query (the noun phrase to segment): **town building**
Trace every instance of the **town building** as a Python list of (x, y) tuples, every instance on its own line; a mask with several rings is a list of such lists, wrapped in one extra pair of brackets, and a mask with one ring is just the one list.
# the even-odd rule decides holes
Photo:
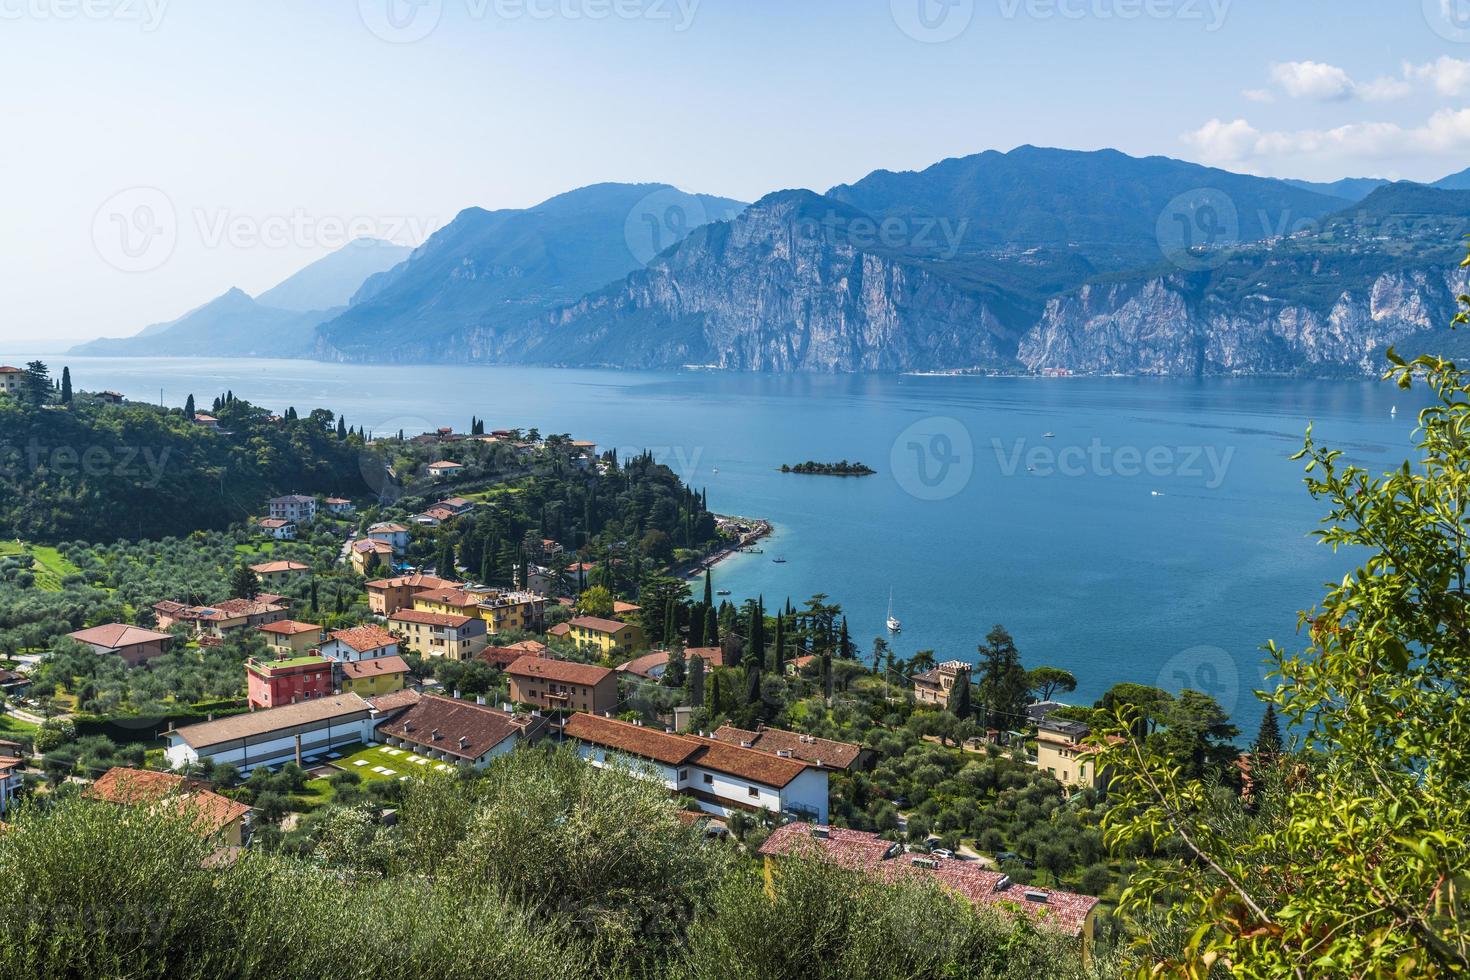
[(369, 624), (332, 632), (319, 648), (322, 655), (338, 663), (353, 662), (378, 658), (397, 656), (399, 652), (397, 638), (381, 627)]
[(300, 622), (286, 619), (260, 626), (258, 630), (264, 635), (268, 647), (277, 658), (304, 656), (320, 643), (323, 635), (322, 627), (316, 624)]
[(279, 588), (300, 576), (310, 572), (310, 566), (299, 562), (283, 560), (261, 563), (250, 566), (260, 584), (268, 588)]
[(378, 737), (389, 746), (408, 749), (420, 755), (450, 763), (481, 769), (497, 757), (511, 751), (519, 744), (533, 744), (546, 734), (547, 719), (527, 714), (513, 714), (490, 706), (433, 695), (425, 695), (398, 718), (379, 726)]
[(935, 704), (943, 708), (949, 708), (950, 694), (957, 680), (962, 676), (968, 677), (972, 668), (970, 664), (960, 661), (947, 661), (932, 669), (916, 674), (912, 678), (915, 700), (921, 704)]
[(1097, 749), (1084, 743), (1090, 734), (1090, 727), (1084, 723), (1055, 718), (1047, 718), (1038, 723), (1036, 732), (1037, 760), (1038, 770), (1050, 773), (1065, 786), (1076, 788), (1102, 788), (1106, 781), (1106, 772), (1098, 769), (1095, 758)]
[(274, 518), (262, 518), (256, 522), (256, 528), (263, 534), (274, 539), (290, 541), (296, 539), (298, 529), (296, 522), (284, 519)]
[(1016, 884), (1007, 875), (981, 867), (979, 862), (908, 853), (902, 843), (884, 840), (874, 833), (796, 821), (776, 828), (757, 851), (765, 859), (769, 875), (779, 860), (800, 857), (819, 860), (887, 880), (932, 881), (974, 903), (1014, 915), (1024, 915), (1038, 928), (1051, 930), (1080, 941), (1085, 956), (1090, 955), (1099, 900), (1095, 897)]
[(298, 523), (309, 523), (315, 518), (317, 510), (317, 502), (314, 497), (298, 494), (272, 498), (268, 503), (271, 518), (288, 520)]
[(389, 617), (401, 609), (413, 607), (413, 598), (419, 593), (460, 587), (460, 583), (430, 575), (416, 574), (415, 575), (370, 581), (365, 585), (371, 611), (376, 615)]
[(484, 593), (463, 587), (423, 591), (416, 594), (413, 598), (413, 608), (418, 611), (448, 614), (478, 618), (480, 602)]
[[(651, 652), (621, 664), (617, 669), (619, 673), (636, 677), (655, 680), (661, 679), (668, 668), (669, 650), (660, 650)], [(725, 665), (723, 651), (718, 647), (706, 647), (702, 648), (689, 648), (684, 651), (686, 664), (698, 659), (705, 660), (706, 670), (711, 670)]]
[(523, 657), (548, 657), (548, 648), (538, 640), (525, 640), (506, 646), (490, 646), (480, 651), (476, 657), (498, 670), (504, 671)]
[(112, 623), (81, 630), (67, 634), (70, 638), (88, 645), (98, 655), (116, 654), (131, 666), (136, 666), (165, 654), (173, 641), (173, 635), (126, 624)]
[(230, 599), (211, 606), (194, 607), (189, 612), (200, 634), (220, 640), (236, 631), (260, 627), (285, 620), (288, 616), (287, 606), (266, 600), (267, 596), (259, 596), (255, 599)]
[(718, 741), (786, 758), (793, 758), (830, 771), (856, 771), (871, 767), (875, 754), (862, 746), (759, 725), (755, 732), (726, 725), (713, 732), (711, 737)]
[(452, 461), (442, 460), (429, 464), (427, 469), (429, 476), (434, 479), (444, 479), (455, 475), (462, 471), (465, 467), (461, 464)]
[(488, 645), (487, 625), (482, 618), (449, 613), (429, 612), (418, 609), (401, 609), (389, 618), (389, 629), (401, 639), (405, 648), (421, 656), (465, 661), (475, 656)]
[(355, 508), (351, 500), (345, 498), (335, 497), (326, 497), (323, 503), (326, 510), (330, 513), (340, 516), (348, 516), (354, 513)]
[(367, 534), (368, 538), (385, 542), (391, 546), (395, 555), (401, 556), (406, 552), (410, 539), (410, 529), (401, 524), (390, 522), (384, 522), (371, 525), (368, 529)]
[(546, 598), (545, 594), (529, 591), (491, 591), (480, 596), (478, 615), (483, 618), (491, 634), (514, 631), (537, 632), (543, 627)]
[(82, 793), (84, 798), (119, 806), (145, 806), (155, 813), (172, 811), (187, 815), (194, 829), (205, 836), (216, 838), (224, 845), (237, 847), (243, 845), (246, 823), (252, 808), (212, 791), (207, 783), (176, 774), (113, 766)]
[(472, 510), (475, 506), (474, 502), (466, 498), (455, 496), (438, 502), (435, 506), (448, 511), (455, 515), (462, 515)]
[(229, 762), (244, 772), (259, 766), (274, 766), (290, 761), (308, 762), (340, 747), (367, 741), (372, 737), (376, 716), (368, 702), (356, 694), (341, 694), (298, 702), (294, 704), (222, 718), (167, 731), (165, 757), (172, 769), (180, 770), (207, 757), (216, 763)]
[(365, 577), (391, 567), (395, 554), (393, 547), (389, 542), (369, 537), (353, 541), (349, 551), (349, 559), (355, 571)]
[(17, 394), (21, 389), (21, 381), (25, 370), (8, 365), (0, 365), (0, 393), (9, 394)]
[(220, 424), (218, 418), (206, 413), (196, 413), (194, 417), (194, 422), (204, 428), (211, 430), (218, 430)]
[(504, 671), (510, 682), (510, 695), (513, 702), (551, 710), (569, 710), (599, 713), (615, 711), (618, 703), (618, 685), (616, 672), (597, 666), (528, 655), (519, 659)]
[(593, 714), (573, 714), (564, 727), (565, 736), (575, 740), (580, 757), (598, 767), (620, 767), (661, 781), (672, 793), (692, 797), (704, 811), (725, 818), (738, 811), (791, 815), (826, 823), (828, 811), (828, 772), (816, 766), (695, 736), (662, 731)]
[(14, 749), (7, 748), (0, 752), (0, 814), (4, 814), (18, 797), (23, 785), (22, 770), (25, 762)]
[(604, 660), (635, 652), (642, 644), (642, 634), (640, 628), (634, 624), (598, 617), (580, 616), (567, 621), (567, 637), (584, 653), (593, 654)]
[(406, 662), (399, 656), (394, 655), (356, 661), (347, 661), (336, 664), (336, 673), (341, 693), (355, 693), (364, 698), (369, 698), (390, 694), (404, 689), (409, 672)]
[(315, 698), (327, 697), (335, 693), (333, 662), (319, 656), (299, 656), (294, 658), (265, 661), (252, 658), (246, 662), (248, 703), (251, 708), (273, 708)]

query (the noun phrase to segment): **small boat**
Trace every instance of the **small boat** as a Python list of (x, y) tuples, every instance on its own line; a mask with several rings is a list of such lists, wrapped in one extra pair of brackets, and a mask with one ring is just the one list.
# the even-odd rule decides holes
[(719, 596), (727, 596), (731, 595), (731, 590), (727, 589), (720, 589), (715, 594)]
[(1166, 495), (1159, 491), (1155, 490), (1151, 491), (1151, 495), (1155, 497), (1161, 497)]
[(772, 559), (773, 563), (782, 564), (786, 563), (788, 561), (782, 556), (778, 556)]
[(1043, 433), (1043, 438), (1052, 439), (1050, 438), (1055, 438), (1055, 434), (1050, 431)]
[(1391, 408), (1391, 417), (1396, 417), (1397, 413), (1397, 407), (1396, 405)]
[(717, 466), (711, 470), (713, 473), (717, 474), (720, 472)]
[(901, 631), (901, 621), (893, 615), (892, 600), (892, 592), (890, 589), (889, 607), (886, 622), (887, 629), (891, 632), (897, 633)]

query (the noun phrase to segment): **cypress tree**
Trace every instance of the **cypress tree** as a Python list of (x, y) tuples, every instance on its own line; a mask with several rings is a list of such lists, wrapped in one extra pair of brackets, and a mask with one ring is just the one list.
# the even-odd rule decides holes
[(195, 401), (192, 393), (187, 396), (183, 411), (186, 419), (192, 420), (196, 414)]
[(693, 657), (688, 662), (685, 684), (686, 700), (687, 704), (692, 707), (700, 707), (704, 705), (706, 663), (703, 657)]
[(774, 645), (772, 659), (772, 668), (775, 676), (779, 677), (784, 675), (785, 645), (786, 645), (785, 634), (786, 616), (778, 616), (776, 620)]
[(71, 404), (73, 395), (71, 379), (68, 366), (64, 366), (61, 379), (60, 400), (62, 404)]
[(693, 647), (701, 647), (706, 646), (705, 634), (706, 616), (704, 607), (696, 605), (691, 611), (689, 619), (688, 646)]
[(347, 435), (347, 431), (345, 421), (345, 417), (339, 416), (337, 424), (337, 435), (339, 439), (345, 439)]
[(718, 615), (713, 607), (707, 607), (706, 616), (704, 642), (706, 646), (716, 646), (720, 645), (720, 639)]
[(713, 607), (713, 596), (711, 572), (709, 568), (706, 568), (706, 573), (705, 577), (703, 603), (706, 608)]
[(685, 654), (681, 644), (677, 643), (672, 643), (669, 650), (666, 668), (661, 681), (662, 685), (668, 687), (683, 688), (686, 679), (685, 660)]
[(1274, 709), (1274, 705), (1268, 704), (1255, 741), (1252, 746), (1252, 755), (1265, 761), (1273, 760), (1281, 754), (1283, 743), (1278, 719)]
[(955, 716), (963, 720), (969, 717), (972, 713), (970, 677), (968, 672), (961, 672), (956, 679), (950, 694), (950, 709)]
[(310, 611), (314, 614), (319, 611), (318, 583), (314, 577), (310, 585)]

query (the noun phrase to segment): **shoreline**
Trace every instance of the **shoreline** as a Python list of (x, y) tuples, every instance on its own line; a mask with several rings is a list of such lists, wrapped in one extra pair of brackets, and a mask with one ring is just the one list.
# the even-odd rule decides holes
[(774, 527), (770, 521), (763, 519), (746, 518), (736, 515), (725, 515), (715, 514), (716, 522), (741, 524), (749, 528), (737, 541), (719, 549), (695, 561), (688, 567), (679, 573), (679, 577), (693, 579), (729, 558), (742, 553), (744, 549), (750, 547), (774, 533)]

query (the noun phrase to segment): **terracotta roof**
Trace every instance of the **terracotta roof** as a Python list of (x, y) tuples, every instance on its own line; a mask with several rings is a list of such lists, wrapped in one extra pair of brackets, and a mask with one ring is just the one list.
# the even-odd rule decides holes
[(299, 562), (291, 561), (274, 561), (250, 566), (252, 571), (258, 574), (268, 574), (293, 571), (308, 571), (310, 566)]
[(568, 635), (570, 631), (570, 627), (567, 623), (563, 622), (550, 627), (547, 631), (547, 636), (560, 637)]
[(462, 607), (477, 606), (480, 601), (480, 596), (462, 588), (442, 588), (418, 592), (414, 596), (415, 601), (437, 602), (441, 604)]
[(172, 640), (172, 635), (130, 625), (114, 623), (98, 626), (69, 633), (68, 636), (81, 642), (117, 649), (154, 642)]
[[(666, 667), (668, 660), (668, 650), (651, 652), (622, 664), (617, 668), (619, 672), (650, 678), (661, 675), (659, 668)], [(723, 651), (717, 647), (711, 648), (689, 648), (685, 650), (686, 663), (697, 658), (704, 659), (710, 667), (724, 666)]]
[(214, 621), (254, 615), (261, 615), (285, 611), (285, 607), (257, 599), (256, 600), (237, 598), (202, 607), (197, 607), (194, 611), (200, 619)]
[(441, 501), (436, 506), (454, 510), (460, 510), (474, 506), (474, 502), (462, 497), (451, 497)]
[(365, 652), (397, 644), (397, 639), (390, 633), (379, 626), (368, 624), (344, 630), (335, 631), (329, 634), (329, 639), (341, 642), (358, 652)]
[(458, 512), (448, 508), (440, 506), (434, 506), (426, 510), (421, 516), (427, 517), (442, 522), (451, 520), (458, 516)]
[(545, 719), (520, 719), (496, 708), (465, 701), (431, 695), (424, 697), (399, 718), (378, 727), (379, 736), (390, 736), (466, 760), (473, 761), (507, 740), (520, 735), (535, 736), (546, 724)]
[(370, 526), (368, 530), (368, 534), (379, 533), (403, 533), (408, 531), (409, 529), (403, 525), (391, 522), (384, 522)]
[(429, 469), (442, 468), (463, 468), (463, 465), (452, 461), (442, 460), (429, 464)]
[(421, 693), (415, 690), (407, 688), (402, 690), (383, 695), (366, 698), (367, 702), (377, 711), (385, 714), (401, 710), (417, 704), (424, 697)]
[(626, 628), (628, 624), (615, 620), (603, 618), (586, 616), (579, 616), (570, 620), (568, 625), (573, 628), (577, 628), (591, 631), (611, 634)]
[(344, 679), (365, 679), (390, 674), (407, 673), (408, 667), (405, 661), (398, 655), (340, 664)]
[(414, 575), (378, 580), (366, 583), (365, 588), (383, 590), (391, 588), (406, 588), (417, 589), (421, 591), (460, 587), (461, 583), (425, 574)]
[(284, 620), (273, 623), (262, 625), (256, 628), (263, 632), (288, 636), (293, 636), (313, 632), (319, 632), (323, 629), (320, 625), (288, 620)]
[(1012, 883), (1007, 875), (984, 869), (975, 862), (902, 853), (898, 845), (865, 832), (840, 828), (819, 828), (807, 823), (790, 823), (776, 829), (757, 852), (766, 856), (808, 856), (893, 880), (908, 876), (932, 880), (973, 902), (1027, 915), (1039, 926), (1054, 929), (1072, 937), (1080, 936), (1089, 916), (1099, 899), (1070, 892), (1029, 887)]
[(373, 552), (380, 554), (392, 554), (393, 548), (390, 543), (371, 538), (365, 538), (354, 542), (352, 546), (354, 551), (361, 553)]
[(583, 741), (670, 765), (681, 765), (699, 751), (699, 746), (680, 736), (586, 713), (576, 713), (563, 726), (566, 735)]
[(726, 725), (713, 732), (713, 738), (726, 744), (745, 745), (756, 751), (772, 754), (785, 752), (795, 759), (815, 764), (828, 769), (846, 769), (857, 761), (863, 751), (860, 746), (773, 728), (762, 728), (753, 732)]
[(811, 664), (820, 662), (820, 656), (808, 654), (787, 661), (787, 666), (796, 668), (798, 671)]
[(390, 616), (390, 621), (397, 622), (408, 622), (441, 627), (458, 628), (475, 621), (477, 617), (472, 617), (454, 614), (437, 613), (411, 609), (401, 609)]
[(196, 815), (196, 826), (208, 833), (219, 832), (249, 812), (250, 807), (220, 795), (206, 788), (204, 783), (173, 774), (120, 767), (114, 767), (105, 773), (83, 792), (83, 797), (124, 805), (163, 803), (171, 807), (190, 811)]
[(545, 657), (547, 652), (545, 645), (535, 641), (528, 640), (507, 646), (488, 647), (477, 654), (477, 658), (484, 661), (501, 670), (508, 668), (523, 657)]
[(511, 676), (590, 686), (594, 686), (613, 675), (614, 671), (599, 666), (527, 655), (515, 661), (505, 672)]
[(332, 505), (337, 505), (350, 504), (351, 500), (346, 498), (334, 497), (325, 497), (325, 503)]
[(257, 525), (261, 527), (274, 529), (293, 525), (296, 523), (290, 520), (277, 518), (263, 518), (257, 521)]
[(615, 600), (613, 606), (613, 611), (615, 615), (619, 614), (640, 612), (642, 607), (636, 604), (619, 600)]
[(281, 729), (367, 711), (369, 704), (356, 694), (345, 694), (307, 700), (275, 708), (255, 711), (179, 728), (169, 733), (195, 749), (277, 731)]
[(689, 763), (774, 788), (783, 788), (809, 767), (804, 763), (689, 735), (672, 734), (600, 716), (577, 713), (566, 724), (564, 730), (567, 735), (584, 741), (672, 765)]

